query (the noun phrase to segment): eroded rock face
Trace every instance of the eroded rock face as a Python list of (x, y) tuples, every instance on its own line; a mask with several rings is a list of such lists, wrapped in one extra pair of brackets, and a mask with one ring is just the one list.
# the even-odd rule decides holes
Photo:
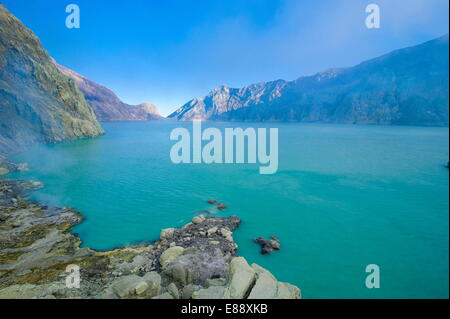
[[(151, 246), (133, 247), (101, 252), (79, 247), (81, 241), (70, 232), (71, 227), (81, 222), (82, 218), (78, 212), (70, 208), (47, 207), (24, 199), (31, 191), (43, 186), (39, 183), (0, 179), (0, 298), (150, 298), (163, 299), (196, 298), (298, 298), (299, 290), (294, 286), (278, 282), (268, 271), (256, 265), (249, 266), (243, 257), (237, 257), (237, 246), (232, 239), (232, 232), (241, 222), (236, 216), (225, 218), (203, 218), (199, 224), (190, 223), (178, 229), (162, 230), (160, 239)], [(65, 282), (67, 265), (79, 265), (81, 281), (79, 290), (67, 288)]]
[(59, 71), (37, 37), (28, 29), (0, 3), (0, 154), (5, 154), (19, 150), (31, 144), (57, 142), (77, 138), (98, 136), (103, 133), (94, 113), (73, 81)]

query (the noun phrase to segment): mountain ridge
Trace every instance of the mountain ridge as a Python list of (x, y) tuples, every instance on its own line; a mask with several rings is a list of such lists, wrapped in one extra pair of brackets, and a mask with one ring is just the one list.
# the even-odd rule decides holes
[(99, 84), (76, 72), (59, 64), (54, 60), (55, 64), (62, 73), (75, 81), (78, 87), (83, 94), (88, 104), (91, 106), (99, 121), (134, 121), (157, 120), (165, 119), (160, 115), (156, 106), (150, 103), (144, 103), (137, 105), (132, 105), (122, 102), (113, 91), (104, 86)]
[[(448, 34), (418, 45), (395, 50), (386, 54), (360, 63), (352, 67), (328, 69), (310, 76), (303, 76), (291, 81), (280, 80), (255, 84), (236, 89), (230, 87), (226, 93), (218, 87), (202, 98), (192, 99), (167, 117), (182, 120), (191, 120), (195, 119), (229, 121), (270, 121), (303, 122), (415, 125), (436, 126), (448, 126)], [(259, 87), (249, 99), (243, 99), (237, 92), (246, 92), (253, 87)], [(274, 92), (271, 90), (274, 82), (281, 83)]]

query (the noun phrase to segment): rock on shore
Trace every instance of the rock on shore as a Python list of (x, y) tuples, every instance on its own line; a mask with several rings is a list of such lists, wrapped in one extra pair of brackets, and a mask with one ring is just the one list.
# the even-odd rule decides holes
[[(160, 239), (149, 246), (122, 248), (104, 252), (98, 252), (88, 248), (80, 248), (81, 240), (70, 232), (71, 227), (83, 221), (80, 213), (68, 207), (48, 207), (36, 202), (23, 199), (32, 191), (42, 186), (39, 182), (25, 182), (14, 180), (0, 179), (0, 298), (150, 298), (163, 299), (258, 298), (300, 298), (300, 290), (295, 286), (277, 281), (270, 272), (255, 264), (249, 265), (245, 259), (237, 256), (237, 246), (232, 237), (232, 232), (240, 223), (240, 219), (235, 216), (223, 218), (196, 216), (192, 222), (178, 229), (174, 228), (161, 230)], [(65, 269), (69, 265), (78, 265), (80, 269), (80, 288), (67, 288), (65, 283), (67, 274)]]

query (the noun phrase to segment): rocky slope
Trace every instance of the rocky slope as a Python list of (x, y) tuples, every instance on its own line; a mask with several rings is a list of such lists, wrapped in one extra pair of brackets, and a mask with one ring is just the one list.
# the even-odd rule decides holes
[(191, 100), (168, 117), (180, 120), (205, 119), (214, 120), (249, 121), (291, 121), (314, 122), (380, 124), (448, 126), (448, 80), (449, 42), (447, 34), (446, 36), (409, 48), (401, 49), (350, 68), (334, 69), (319, 73), (313, 76), (303, 77), (291, 82), (279, 81), (258, 84), (238, 89), (222, 86), (212, 91), (208, 96)]
[[(300, 299), (300, 290), (291, 284), (280, 282), (267, 270), (255, 264), (249, 265), (245, 259), (237, 256), (237, 246), (233, 240), (232, 231), (241, 224), (238, 217), (220, 218), (197, 216), (191, 222), (179, 229), (173, 228), (161, 230), (160, 239), (149, 246), (140, 246), (116, 249), (111, 251), (100, 252), (85, 248), (80, 248), (81, 240), (70, 232), (71, 227), (83, 221), (80, 213), (68, 207), (50, 207), (25, 199), (30, 192), (43, 186), (40, 182), (27, 182), (0, 178), (0, 298), (139, 298), (174, 299), (243, 299), (247, 298), (268, 299), (272, 298), (289, 299)], [(66, 270), (69, 265), (76, 265), (80, 267), (80, 288), (66, 288)]]
[(156, 106), (150, 103), (145, 103), (138, 105), (130, 105), (123, 102), (109, 89), (96, 83), (73, 71), (60, 65), (55, 62), (55, 64), (61, 72), (75, 81), (77, 85), (84, 95), (86, 100), (94, 111), (99, 121), (134, 121), (157, 120), (165, 119), (160, 115)]
[(287, 82), (279, 79), (278, 81), (255, 84), (239, 89), (233, 88), (223, 85), (210, 92), (206, 97), (200, 98), (195, 98), (184, 105), (176, 111), (168, 116), (168, 118), (175, 118), (179, 120), (212, 119), (220, 117), (223, 114), (245, 107), (249, 107), (260, 104), (269, 103), (282, 95), (282, 89), (286, 86)]
[(39, 39), (4, 7), (0, 4), (0, 153), (4, 154), (21, 148), (34, 143), (46, 143), (57, 142), (75, 138), (97, 136), (103, 132), (93, 112), (76, 86), (73, 80), (69, 79), (60, 72), (53, 63), (49, 55), (42, 47)]

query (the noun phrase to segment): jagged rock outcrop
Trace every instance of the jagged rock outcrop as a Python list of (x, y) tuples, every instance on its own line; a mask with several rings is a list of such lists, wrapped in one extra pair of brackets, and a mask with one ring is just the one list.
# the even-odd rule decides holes
[(173, 113), (167, 117), (182, 120), (211, 119), (218, 118), (223, 114), (244, 107), (248, 107), (272, 101), (282, 95), (282, 89), (286, 86), (286, 81), (279, 80), (271, 82), (254, 84), (240, 89), (235, 88), (231, 88), (225, 85), (219, 86), (209, 93), (206, 97), (200, 98), (195, 98), (184, 105)]
[(192, 99), (168, 117), (180, 120), (191, 120), (196, 119), (230, 121), (284, 121), (344, 123), (448, 126), (449, 103), (448, 84), (449, 39), (447, 35), (416, 46), (398, 50), (350, 68), (332, 69), (310, 76), (303, 77), (291, 82), (280, 81), (262, 83), (238, 89), (222, 86), (214, 89), (207, 97)]
[(0, 153), (5, 154), (19, 149), (34, 143), (49, 143), (84, 137), (91, 137), (104, 134), (93, 112), (76, 86), (73, 80), (69, 79), (60, 72), (53, 63), (49, 55), (42, 47), (38, 38), (4, 7), (0, 3)]
[(116, 96), (116, 94), (107, 88), (73, 71), (54, 62), (55, 64), (62, 73), (74, 80), (81, 91), (84, 95), (86, 100), (94, 111), (99, 121), (134, 121), (157, 120), (165, 119), (160, 115), (156, 106), (150, 103), (143, 103), (139, 105), (130, 105), (123, 102)]
[[(165, 229), (161, 231), (161, 238), (152, 245), (123, 248), (102, 252), (80, 247), (82, 241), (70, 232), (71, 227), (83, 221), (80, 213), (68, 207), (49, 207), (25, 199), (31, 192), (43, 186), (40, 182), (26, 182), (15, 180), (0, 179), (0, 298), (146, 298), (165, 299), (192, 298), (197, 299), (208, 298), (284, 298), (295, 299), (300, 297), (300, 291), (297, 287), (277, 281), (274, 276), (260, 266), (254, 264), (250, 266), (243, 257), (237, 257), (237, 246), (232, 237), (232, 232), (240, 223), (240, 219), (235, 216), (226, 218), (208, 217), (193, 218), (193, 221), (180, 228)], [(65, 268), (70, 265), (78, 265), (80, 270), (80, 288), (66, 288), (65, 278), (68, 274)]]

